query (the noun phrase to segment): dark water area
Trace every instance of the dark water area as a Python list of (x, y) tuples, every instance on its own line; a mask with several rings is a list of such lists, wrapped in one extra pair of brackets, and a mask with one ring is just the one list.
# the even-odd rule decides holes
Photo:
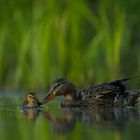
[(103, 140), (101, 139), (108, 140), (130, 140), (139, 139), (140, 135), (140, 107), (119, 108), (121, 109), (115, 108), (111, 109), (99, 108), (86, 109), (82, 108), (72, 109), (64, 109), (60, 108), (59, 104), (60, 100), (58, 99), (53, 101), (39, 109), (28, 109), (24, 110), (22, 107), (22, 102), (24, 98), (24, 94), (14, 93), (11, 94), (5, 93), (0, 95), (0, 140), (39, 140), (53, 139), (62, 140), (79, 140), (77, 139), (83, 140), (87, 139), (88, 140)]

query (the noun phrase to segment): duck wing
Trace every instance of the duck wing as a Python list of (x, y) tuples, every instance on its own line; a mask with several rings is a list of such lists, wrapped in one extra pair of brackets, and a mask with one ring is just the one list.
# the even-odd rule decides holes
[(116, 94), (121, 92), (121, 89), (120, 88), (115, 86), (108, 83), (104, 83), (104, 84), (93, 87), (90, 87), (86, 89), (80, 90), (78, 93), (78, 99), (84, 100), (89, 99), (98, 99), (107, 98), (105, 99), (115, 97)]
[(105, 83), (95, 86), (90, 87), (79, 91), (77, 97), (78, 95), (78, 99), (83, 100), (95, 100), (100, 99), (109, 100), (113, 102), (114, 102), (116, 97), (120, 95), (123, 96), (125, 96), (125, 94), (124, 94), (126, 89), (125, 82), (129, 80), (134, 78), (136, 77), (131, 77), (129, 78), (125, 78), (117, 80), (116, 80), (109, 82)]

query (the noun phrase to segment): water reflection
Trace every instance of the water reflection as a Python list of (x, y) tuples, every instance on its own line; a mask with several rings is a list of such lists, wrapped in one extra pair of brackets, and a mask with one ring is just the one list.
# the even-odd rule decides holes
[(37, 110), (29, 109), (28, 110), (26, 109), (23, 110), (25, 117), (26, 115), (27, 120), (31, 121), (35, 121), (39, 115), (40, 111), (40, 109)]
[(76, 118), (75, 114), (76, 116), (75, 112), (73, 112), (69, 110), (68, 112), (68, 110), (66, 111), (67, 110), (63, 111), (63, 116), (62, 118), (58, 118), (54, 116), (48, 112), (44, 111), (42, 111), (42, 115), (48, 120), (51, 125), (53, 125), (54, 131), (60, 133), (64, 133), (71, 132), (73, 129), (76, 123)]
[(69, 109), (64, 109), (59, 112), (61, 112), (61, 116), (58, 117), (52, 113), (48, 111), (39, 109), (40, 110), (24, 110), (24, 114), (29, 121), (35, 121), (38, 117), (40, 115), (44, 117), (53, 127), (55, 132), (62, 133), (72, 132), (72, 131), (75, 127), (76, 123), (79, 122), (85, 124), (87, 124), (92, 127), (93, 126), (98, 124), (104, 126), (108, 126), (120, 128), (124, 127), (127, 122), (136, 122), (140, 120), (140, 116), (139, 111), (137, 108), (133, 108), (117, 109), (109, 109), (97, 108), (95, 109), (91, 109), (87, 110), (83, 109), (73, 109), (75, 110)]

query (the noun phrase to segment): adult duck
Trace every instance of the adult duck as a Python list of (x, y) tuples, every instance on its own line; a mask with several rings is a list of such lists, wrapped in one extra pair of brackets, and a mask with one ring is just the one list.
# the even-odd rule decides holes
[(54, 98), (58, 96), (64, 96), (64, 99), (61, 104), (61, 107), (91, 107), (95, 106), (112, 107), (128, 105), (134, 105), (137, 103), (139, 95), (139, 92), (133, 93), (126, 91), (126, 87), (125, 84), (126, 82), (135, 77), (129, 77), (131, 78), (126, 78), (112, 81), (97, 85), (98, 86), (93, 86), (77, 91), (76, 88), (73, 83), (70, 82), (62, 78), (54, 80), (52, 83), (48, 92), (48, 95), (43, 99), (41, 103), (42, 105), (47, 103)]

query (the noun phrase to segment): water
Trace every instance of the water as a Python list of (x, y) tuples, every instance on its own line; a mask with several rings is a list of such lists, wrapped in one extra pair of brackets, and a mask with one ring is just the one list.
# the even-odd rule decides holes
[(0, 140), (45, 140), (50, 139), (48, 140), (54, 139), (59, 140), (78, 140), (76, 139), (85, 140), (91, 140), (89, 139), (98, 140), (130, 140), (139, 139), (140, 135), (140, 108), (136, 108), (110, 109), (97, 108), (95, 109), (60, 109), (59, 104), (60, 100), (55, 100), (46, 105), (40, 109), (32, 110), (23, 110), (21, 104), (24, 98), (24, 95), (19, 93), (13, 94), (3, 93), (5, 94), (0, 94)]

